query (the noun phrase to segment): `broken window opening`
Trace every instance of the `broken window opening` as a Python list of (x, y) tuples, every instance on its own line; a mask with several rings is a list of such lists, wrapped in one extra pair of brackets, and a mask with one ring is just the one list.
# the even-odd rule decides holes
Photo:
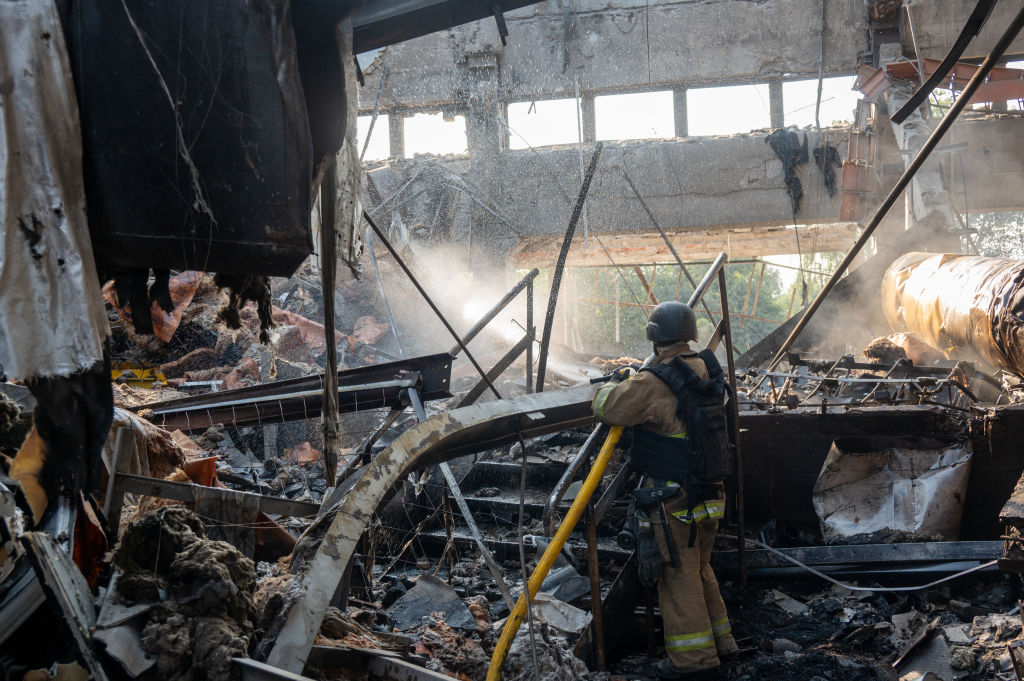
[[(389, 129), (389, 117), (381, 112), (374, 123), (369, 145), (363, 158), (364, 161), (384, 160), (390, 157)], [(365, 115), (357, 117), (357, 151), (361, 153), (367, 137), (373, 115)]]
[(508, 107), (509, 148), (516, 150), (537, 147), (565, 144), (574, 144), (578, 142), (577, 106), (575, 99), (559, 99), (510, 103)]
[(725, 86), (687, 89), (687, 128), (690, 136), (708, 136), (740, 134), (771, 127), (771, 120), (769, 102), (769, 86), (765, 84), (753, 84), (749, 85)]
[(405, 154), (410, 157), (416, 154), (451, 155), (466, 154), (468, 150), (465, 116), (459, 115), (446, 117), (441, 113), (418, 113), (404, 119)]
[[(823, 78), (819, 121), (822, 127), (847, 124), (853, 120), (858, 100), (862, 98), (863, 94), (853, 89), (855, 76)], [(801, 128), (815, 125), (815, 112), (817, 100), (818, 80), (814, 79), (791, 81), (783, 83), (784, 122), (786, 126), (794, 125)]]
[(669, 91), (657, 91), (599, 96), (595, 98), (596, 140), (664, 139), (675, 136), (673, 100), (673, 93)]

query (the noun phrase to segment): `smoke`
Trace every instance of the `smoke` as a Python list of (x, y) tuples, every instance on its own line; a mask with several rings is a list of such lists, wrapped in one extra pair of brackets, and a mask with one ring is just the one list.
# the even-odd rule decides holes
[[(519, 277), (497, 264), (485, 261), (471, 262), (467, 249), (455, 244), (436, 246), (411, 241), (398, 248), (400, 255), (453, 328), (462, 337), (515, 285)], [(392, 310), (407, 356), (446, 352), (457, 346), (457, 342), (445, 328), (391, 257), (379, 246), (377, 251), (383, 289)], [(488, 365), (506, 352), (524, 336), (527, 327), (525, 290), (494, 318), (481, 333), (468, 344), (470, 351), (481, 364)], [(463, 357), (459, 364), (468, 364)]]

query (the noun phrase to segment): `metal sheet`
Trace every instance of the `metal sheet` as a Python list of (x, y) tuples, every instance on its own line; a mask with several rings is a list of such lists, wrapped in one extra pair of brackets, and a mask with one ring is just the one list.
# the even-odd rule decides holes
[(102, 665), (92, 653), (91, 640), (91, 630), (96, 621), (95, 604), (85, 579), (67, 554), (62, 551), (50, 535), (40, 532), (30, 532), (22, 536), (21, 540), (50, 602), (54, 609), (57, 621), (72, 644), (79, 659), (95, 681), (107, 681), (108, 677)]
[(917, 449), (895, 448), (874, 452), (847, 454), (834, 445), (826, 458), (812, 496), (825, 540), (836, 540), (879, 531), (895, 531), (917, 533), (949, 540), (958, 540), (972, 456), (967, 446), (959, 444), (939, 449)]
[[(165, 428), (177, 428), (187, 432), (202, 430), (216, 423), (248, 425), (271, 421), (305, 419), (319, 416), (322, 402), (322, 375), (316, 375), (140, 406), (153, 411), (152, 422)], [(338, 371), (339, 397), (339, 413), (387, 407), (404, 408), (407, 388), (417, 384), (423, 400), (450, 398), (451, 355), (442, 353), (394, 362)]]

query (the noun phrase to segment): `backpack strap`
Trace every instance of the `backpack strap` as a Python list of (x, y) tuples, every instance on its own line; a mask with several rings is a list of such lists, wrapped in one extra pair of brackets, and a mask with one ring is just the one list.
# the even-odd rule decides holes
[(714, 353), (711, 349), (704, 349), (698, 353), (698, 357), (703, 361), (709, 374), (709, 380), (716, 380), (723, 375), (723, 370), (719, 361)]

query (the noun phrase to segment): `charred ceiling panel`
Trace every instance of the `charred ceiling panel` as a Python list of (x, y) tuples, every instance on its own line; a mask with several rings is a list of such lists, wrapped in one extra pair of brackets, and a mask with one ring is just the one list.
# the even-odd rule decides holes
[[(90, 227), (98, 259), (106, 266), (135, 269), (140, 266), (289, 275), (310, 251), (309, 217), (312, 168), (311, 139), (288, 4), (261, 0), (244, 3), (226, 3), (103, 0), (71, 3), (66, 26), (83, 127), (84, 169)], [(336, 51), (326, 57), (337, 62)]]
[(498, 2), (487, 0), (376, 0), (361, 7), (353, 16), (355, 50), (360, 53), (474, 21), (536, 3), (539, 0), (505, 0)]

